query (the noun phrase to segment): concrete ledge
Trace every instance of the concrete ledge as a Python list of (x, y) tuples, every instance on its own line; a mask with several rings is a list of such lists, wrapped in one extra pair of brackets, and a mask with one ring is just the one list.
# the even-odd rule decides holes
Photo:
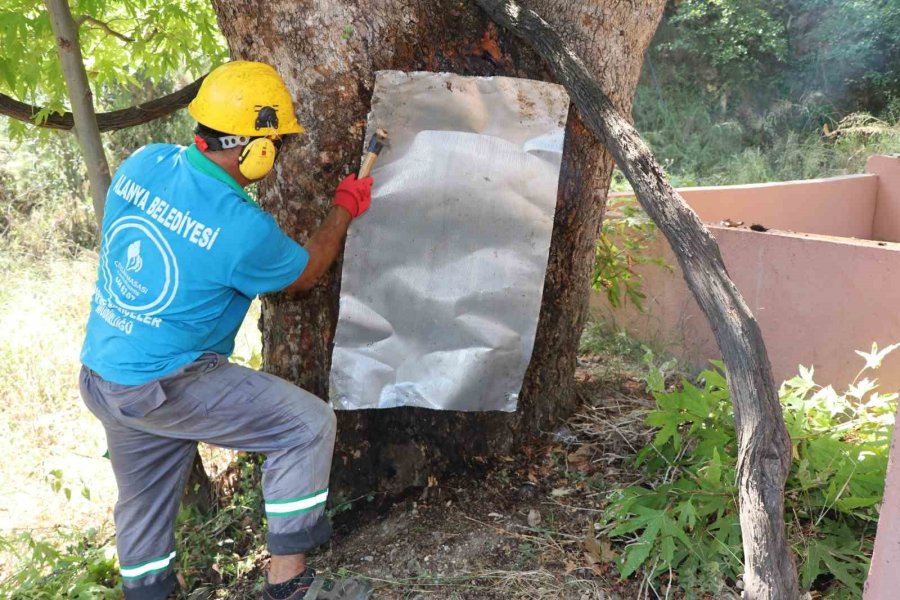
[[(879, 190), (879, 175), (867, 174), (822, 179), (728, 186), (681, 188), (677, 190), (704, 223), (717, 223), (726, 219), (743, 222), (747, 225), (760, 224), (768, 228), (872, 240), (877, 198)], [(628, 192), (610, 194), (610, 201), (635, 196)], [(900, 222), (896, 237), (900, 241)], [(900, 197), (896, 208), (900, 214)]]
[[(872, 156), (867, 165), (874, 173), (814, 180), (677, 190), (716, 236), (728, 271), (760, 324), (776, 380), (791, 378), (801, 364), (815, 368), (817, 381), (841, 387), (851, 382), (861, 365), (853, 350), (870, 348), (873, 341), (881, 347), (900, 341), (900, 244), (882, 240), (900, 240), (900, 156)], [(687, 288), (674, 255), (661, 234), (647, 253), (661, 257), (675, 269), (669, 274), (652, 265), (639, 268), (644, 277), (645, 314), (630, 306), (615, 311), (601, 294), (592, 295), (591, 311), (642, 339), (699, 366), (720, 355), (709, 325)], [(900, 389), (900, 353), (888, 358), (878, 374), (884, 392)], [(610, 194), (611, 214), (615, 214), (615, 205), (633, 193)], [(725, 219), (744, 222), (744, 227), (737, 228), (718, 225)], [(764, 232), (751, 231), (746, 227), (757, 222), (770, 229)]]

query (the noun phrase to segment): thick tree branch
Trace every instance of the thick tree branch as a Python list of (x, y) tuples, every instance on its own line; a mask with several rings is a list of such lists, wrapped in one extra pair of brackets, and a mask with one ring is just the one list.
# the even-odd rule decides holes
[(108, 164), (97, 123), (93, 102), (93, 96), (86, 72), (77, 29), (73, 20), (68, 0), (44, 0), (49, 16), (72, 110), (76, 137), (86, 164), (92, 199), (98, 224), (102, 223), (105, 198), (111, 179)]
[[(146, 123), (168, 115), (186, 106), (195, 97), (205, 75), (177, 91), (162, 97), (124, 109), (96, 114), (98, 126), (101, 132), (123, 129)], [(34, 122), (35, 116), (43, 109), (20, 101), (0, 93), (0, 114), (41, 127), (63, 130), (70, 130), (75, 125), (71, 111), (61, 114), (53, 113), (44, 121), (40, 123)]]
[(677, 257), (688, 285), (712, 326), (727, 369), (739, 441), (738, 460), (740, 512), (746, 571), (744, 598), (748, 600), (795, 600), (798, 596), (797, 574), (785, 536), (783, 498), (784, 486), (790, 465), (790, 444), (760, 329), (738, 290), (728, 276), (717, 243), (696, 215), (668, 183), (656, 160), (635, 129), (616, 109), (579, 57), (564, 45), (559, 35), (537, 14), (509, 0), (475, 0), (494, 20), (531, 44), (547, 62), (558, 79), (567, 89), (585, 121), (601, 142), (605, 144), (632, 185), (640, 204), (665, 235)]

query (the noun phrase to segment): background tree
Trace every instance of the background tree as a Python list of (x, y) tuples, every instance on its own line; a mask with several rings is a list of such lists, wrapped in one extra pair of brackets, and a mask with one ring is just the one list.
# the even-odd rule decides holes
[[(197, 76), (209, 68), (210, 63), (224, 60), (223, 46), (211, 14), (200, 0), (176, 3), (153, 0), (126, 3), (103, 0), (83, 0), (70, 5), (68, 0), (46, 0), (45, 8), (22, 0), (9, 0), (0, 12), (0, 28), (6, 32), (6, 42), (0, 51), (0, 111), (16, 115), (21, 119), (28, 113), (35, 123), (45, 125), (52, 119), (57, 127), (71, 129), (70, 118), (87, 168), (96, 221), (101, 222), (110, 173), (94, 110), (95, 98), (122, 98), (121, 89), (140, 88), (141, 81), (163, 79), (177, 73)], [(186, 93), (176, 94), (146, 109), (121, 110), (107, 119), (108, 129), (130, 126), (157, 118), (187, 104), (199, 85), (186, 85)], [(211, 486), (198, 454), (187, 488), (186, 501), (205, 509), (209, 506)], [(9, 126), (12, 133), (22, 135), (21, 122), (12, 121)], [(63, 111), (65, 97), (71, 99), (72, 113)], [(16, 42), (16, 37), (29, 40), (29, 46)], [(200, 58), (191, 61), (192, 53)]]
[[(75, 127), (91, 183), (95, 211), (99, 221), (109, 181), (109, 170), (93, 111), (110, 105), (110, 99), (122, 100), (122, 89), (140, 89), (142, 80), (171, 81), (173, 73), (197, 77), (208, 69), (210, 64), (225, 60), (221, 38), (206, 6), (198, 0), (181, 3), (170, 3), (153, 0), (125, 3), (106, 0), (80, 0), (70, 4), (67, 0), (47, 0), (44, 6), (23, 0), (6, 0), (0, 8), (0, 31), (4, 31), (6, 43), (0, 46), (0, 112), (41, 125), (67, 129)], [(115, 115), (112, 124), (107, 121), (106, 130), (148, 121), (167, 113), (152, 105), (150, 110)], [(24, 136), (22, 123), (10, 120), (9, 129), (13, 136)], [(69, 98), (75, 117), (63, 110)], [(168, 99), (172, 110), (183, 105)], [(16, 43), (17, 39), (28, 40), (28, 44)], [(189, 86), (191, 97), (197, 86)]]
[(111, 178), (105, 152), (103, 148), (94, 108), (92, 91), (86, 74), (77, 28), (71, 14), (67, 0), (45, 0), (55, 38), (60, 62), (66, 81), (69, 98), (71, 102), (75, 134), (86, 163), (96, 221), (102, 223), (106, 194)]

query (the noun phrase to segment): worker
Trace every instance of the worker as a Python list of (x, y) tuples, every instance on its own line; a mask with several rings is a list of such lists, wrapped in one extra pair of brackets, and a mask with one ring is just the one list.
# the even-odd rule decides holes
[(162, 600), (175, 590), (174, 522), (199, 441), (236, 450), (264, 453), (262, 483), (268, 527), (267, 544), (271, 557), (263, 598), (267, 600), (365, 598), (367, 586), (353, 580), (329, 581), (316, 576), (305, 560), (306, 553), (330, 539), (331, 529), (324, 513), (335, 434), (335, 415), (328, 403), (278, 377), (228, 362), (236, 334), (255, 296), (282, 290), (290, 295), (311, 288), (335, 261), (351, 220), (363, 214), (370, 205), (372, 179), (347, 176), (338, 185), (329, 214), (303, 247), (285, 234), (243, 189), (270, 173), (286, 142), (304, 131), (295, 117), (290, 92), (274, 68), (258, 62), (232, 61), (207, 75), (188, 110), (197, 123), (193, 145), (150, 144), (136, 151), (116, 170), (105, 204), (98, 272), (81, 357), (80, 389), (85, 404), (103, 424), (119, 495), (115, 510), (116, 540), (125, 597), (129, 600)]

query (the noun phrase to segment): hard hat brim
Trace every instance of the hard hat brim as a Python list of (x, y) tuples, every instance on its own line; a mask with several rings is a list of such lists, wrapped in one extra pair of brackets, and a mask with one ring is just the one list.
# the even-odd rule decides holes
[(297, 122), (295, 121), (292, 123), (288, 123), (286, 126), (278, 128), (278, 135), (295, 134), (300, 134), (306, 132), (305, 128)]

